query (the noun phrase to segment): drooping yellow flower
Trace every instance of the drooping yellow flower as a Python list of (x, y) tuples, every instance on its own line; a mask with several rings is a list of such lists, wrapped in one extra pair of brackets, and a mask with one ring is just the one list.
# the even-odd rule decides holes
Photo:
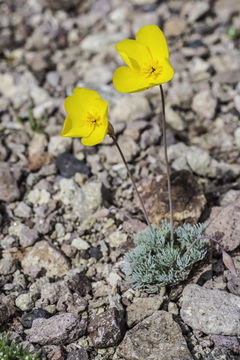
[(83, 88), (74, 88), (72, 96), (66, 98), (64, 105), (68, 115), (65, 120), (61, 136), (66, 137), (80, 137), (82, 144), (89, 146), (95, 145), (103, 141), (108, 129), (108, 103), (100, 97), (96, 91)]
[(167, 43), (163, 33), (156, 25), (145, 25), (137, 33), (136, 40), (124, 40), (118, 43), (116, 46), (117, 51), (128, 66), (120, 66), (115, 72), (113, 78), (113, 82), (116, 89), (120, 92), (127, 93), (138, 92), (163, 83), (167, 82), (173, 78), (174, 71), (169, 61), (169, 55)]

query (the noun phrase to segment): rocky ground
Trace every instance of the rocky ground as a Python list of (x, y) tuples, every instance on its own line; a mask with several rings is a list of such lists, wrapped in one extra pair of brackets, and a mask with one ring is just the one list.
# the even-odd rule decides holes
[[(204, 221), (208, 224), (207, 233), (218, 237), (224, 248), (232, 254), (236, 267), (240, 270), (239, 236), (240, 230), (240, 36), (240, 0), (193, 1), (119, 0), (17, 0), (0, 1), (0, 116), (0, 319), (1, 331), (9, 331), (11, 338), (29, 348), (32, 353), (41, 348), (41, 359), (96, 359), (135, 360), (240, 359), (240, 282), (223, 266), (218, 249), (213, 249), (212, 258), (207, 257), (199, 266), (194, 268), (188, 281), (183, 284), (165, 289), (159, 294), (149, 294), (133, 290), (121, 270), (124, 255), (133, 245), (133, 235), (146, 226), (125, 169), (110, 138), (95, 147), (84, 147), (78, 139), (60, 138), (64, 117), (64, 98), (72, 93), (73, 87), (82, 86), (97, 90), (109, 103), (109, 116), (146, 204), (152, 221), (158, 225), (167, 217), (165, 169), (159, 124), (160, 100), (158, 88), (131, 95), (119, 94), (112, 85), (112, 73), (122, 62), (114, 47), (122, 39), (133, 37), (143, 24), (157, 24), (163, 29), (169, 45), (171, 62), (175, 72), (174, 80), (164, 85), (168, 131), (169, 157), (177, 186), (174, 190), (174, 215), (177, 223)], [(182, 169), (187, 179), (182, 180)]]

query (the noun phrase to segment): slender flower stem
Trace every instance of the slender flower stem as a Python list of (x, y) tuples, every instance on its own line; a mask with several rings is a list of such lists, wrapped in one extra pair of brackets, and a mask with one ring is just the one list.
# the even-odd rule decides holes
[(216, 239), (212, 237), (207, 235), (206, 236), (202, 235), (204, 236), (201, 236), (194, 240), (193, 242), (187, 250), (184, 255), (185, 256), (194, 246), (199, 240), (202, 240), (207, 239), (212, 241), (218, 244), (221, 250), (224, 250), (221, 244)]
[(134, 179), (131, 173), (125, 158), (120, 147), (114, 134), (109, 134), (110, 136), (113, 140), (120, 154), (124, 164), (127, 170), (129, 176), (132, 182), (133, 186), (135, 190), (141, 205), (146, 221), (151, 231), (153, 232), (153, 230), (150, 222), (141, 196), (138, 190)]
[(173, 229), (173, 216), (172, 197), (171, 187), (170, 174), (170, 169), (168, 160), (167, 147), (166, 128), (165, 103), (164, 96), (162, 85), (160, 85), (160, 89), (162, 105), (162, 129), (163, 135), (164, 149), (164, 153), (165, 157), (167, 178), (168, 190), (169, 205), (170, 219), (170, 237), (172, 245), (173, 245), (174, 240)]
[(198, 241), (204, 239), (208, 239), (212, 241), (213, 242), (217, 243), (221, 250), (222, 254), (222, 259), (224, 264), (227, 268), (234, 276), (238, 276), (238, 272), (235, 266), (234, 262), (232, 258), (224, 249), (220, 242), (211, 236), (205, 235), (205, 236), (203, 235), (194, 240), (193, 242), (184, 254), (183, 257), (189, 252)]

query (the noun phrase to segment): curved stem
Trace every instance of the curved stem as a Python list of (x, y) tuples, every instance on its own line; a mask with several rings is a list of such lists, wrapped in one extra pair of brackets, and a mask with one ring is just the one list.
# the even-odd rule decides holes
[(163, 137), (164, 147), (164, 151), (166, 166), (166, 170), (168, 189), (169, 206), (170, 218), (170, 237), (172, 245), (173, 245), (174, 240), (173, 229), (173, 216), (172, 197), (171, 187), (170, 174), (170, 169), (168, 159), (167, 150), (167, 146), (166, 127), (165, 106), (165, 103), (163, 90), (162, 85), (160, 85), (160, 89), (162, 105), (162, 127)]
[(119, 152), (125, 166), (127, 170), (129, 176), (132, 182), (133, 186), (135, 190), (141, 205), (146, 221), (151, 231), (153, 232), (152, 226), (150, 222), (141, 196), (138, 190), (134, 179), (131, 173), (125, 158), (120, 147), (114, 134), (109, 134), (113, 140)]
[(185, 256), (193, 247), (199, 240), (208, 239), (218, 244), (221, 250), (224, 250), (221, 244), (214, 238), (210, 236), (207, 235), (203, 236), (205, 235), (201, 236), (194, 240), (193, 242), (187, 250), (183, 256)]

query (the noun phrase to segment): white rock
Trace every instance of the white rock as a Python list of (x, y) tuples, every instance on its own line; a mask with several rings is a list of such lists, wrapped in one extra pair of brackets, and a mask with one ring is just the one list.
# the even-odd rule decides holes
[(236, 129), (234, 134), (235, 142), (237, 147), (240, 147), (240, 127)]
[(34, 294), (33, 294), (29, 292), (29, 293), (22, 294), (17, 297), (15, 301), (16, 306), (22, 310), (23, 311), (27, 311), (31, 310), (34, 306)]
[(67, 138), (56, 135), (57, 136), (52, 136), (50, 139), (48, 147), (48, 151), (51, 155), (56, 156), (60, 155), (61, 153), (68, 152), (71, 150), (72, 142), (72, 138)]
[(181, 131), (185, 129), (185, 127), (186, 127), (184, 122), (180, 116), (177, 112), (173, 110), (171, 106), (166, 106), (166, 120), (169, 125), (174, 129), (178, 131)]
[(86, 250), (90, 248), (90, 246), (87, 241), (84, 240), (79, 237), (74, 239), (73, 240), (71, 244), (71, 245), (79, 250)]
[(183, 301), (181, 311), (181, 317), (185, 323), (195, 330), (199, 330), (207, 334), (213, 334), (231, 336), (240, 336), (240, 297), (224, 291), (218, 290), (212, 290), (193, 284), (185, 286), (183, 293)]
[(211, 119), (214, 117), (216, 110), (217, 104), (217, 100), (214, 98), (209, 90), (203, 90), (196, 94), (193, 99), (192, 106), (193, 110), (200, 115), (207, 118), (207, 119)]
[(35, 190), (31, 190), (28, 195), (27, 198), (30, 203), (40, 205), (48, 203), (48, 200), (49, 202), (51, 196), (49, 192), (44, 189), (38, 190), (40, 189), (33, 189)]
[(116, 287), (119, 281), (120, 283), (121, 279), (121, 278), (116, 272), (113, 271), (108, 275), (107, 279), (108, 283), (113, 287)]
[(123, 233), (118, 230), (117, 230), (110, 234), (108, 238), (106, 238), (106, 242), (112, 247), (118, 247), (127, 240), (127, 234)]

